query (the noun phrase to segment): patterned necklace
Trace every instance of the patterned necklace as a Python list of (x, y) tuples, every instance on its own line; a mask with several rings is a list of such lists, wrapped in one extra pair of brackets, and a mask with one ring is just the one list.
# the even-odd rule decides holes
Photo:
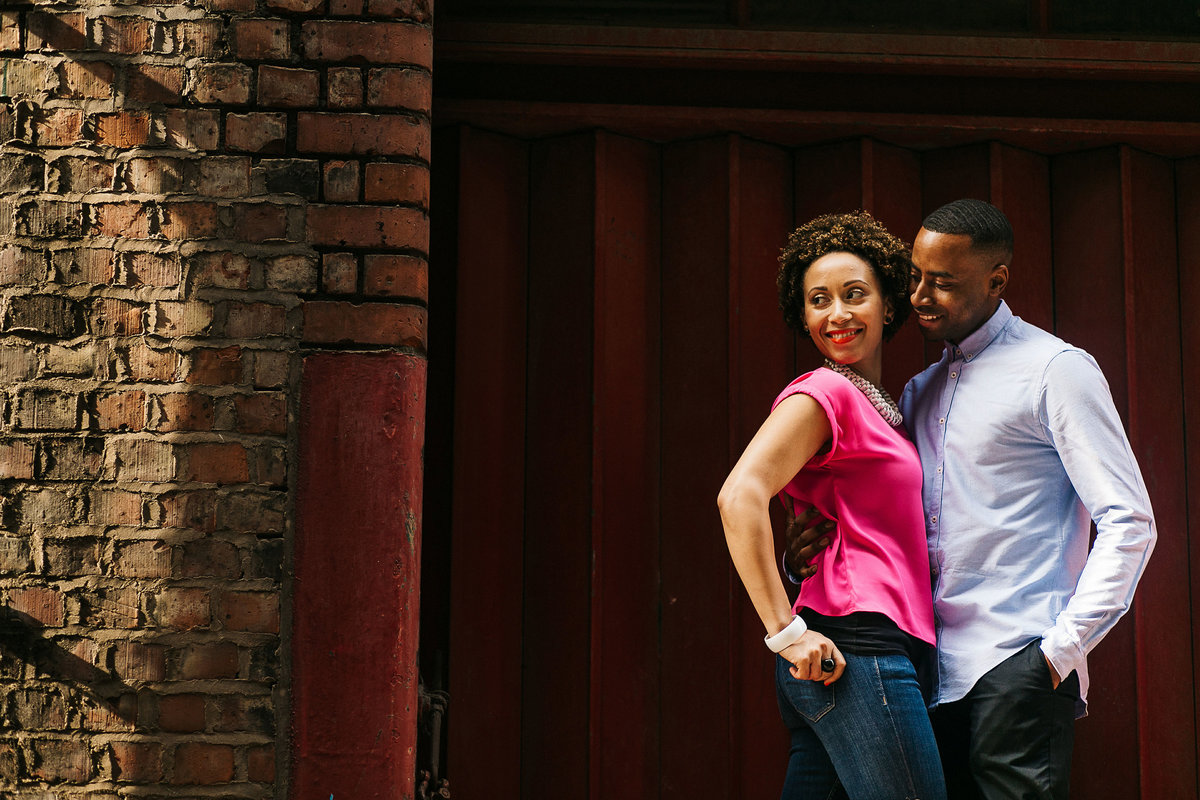
[(848, 366), (825, 358), (825, 367), (847, 378), (854, 386), (860, 390), (886, 422), (893, 427), (899, 426), (903, 422), (903, 418), (897, 405), (887, 392), (866, 379)]

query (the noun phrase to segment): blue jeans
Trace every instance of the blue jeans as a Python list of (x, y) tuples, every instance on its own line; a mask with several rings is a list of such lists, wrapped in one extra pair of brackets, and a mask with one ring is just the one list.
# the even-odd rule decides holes
[(862, 656), (844, 654), (848, 666), (838, 682), (828, 687), (819, 681), (797, 680), (790, 675), (788, 661), (778, 656), (776, 674), (780, 710), (792, 736), (789, 762), (782, 800), (829, 800), (848, 796), (852, 800), (945, 800), (946, 790), (937, 746), (913, 666), (904, 655)]

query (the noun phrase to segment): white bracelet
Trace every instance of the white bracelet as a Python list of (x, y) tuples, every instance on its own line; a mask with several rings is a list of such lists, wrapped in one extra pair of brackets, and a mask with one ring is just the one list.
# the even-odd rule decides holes
[(790, 623), (775, 634), (764, 637), (764, 641), (769, 649), (774, 653), (778, 653), (795, 643), (807, 632), (807, 625), (799, 615), (794, 615)]

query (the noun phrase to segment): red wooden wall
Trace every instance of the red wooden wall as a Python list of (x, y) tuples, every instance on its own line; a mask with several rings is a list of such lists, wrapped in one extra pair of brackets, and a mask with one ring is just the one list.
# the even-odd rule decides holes
[[(784, 384), (816, 361), (807, 342), (796, 342), (781, 322), (775, 299), (775, 258), (789, 229), (818, 213), (865, 207), (910, 242), (925, 212), (958, 196), (987, 198), (1009, 214), (1018, 238), (1008, 299), (1016, 313), (1089, 350), (1103, 366), (1143, 467), (1157, 514), (1161, 538), (1132, 611), (1093, 655), (1091, 716), (1078, 724), (1074, 798), (1172, 798), (1198, 795), (1192, 587), (1200, 574), (1200, 548), (1191, 549), (1186, 495), (1200, 491), (1200, 335), (1200, 161), (1153, 156), (1124, 146), (1048, 156), (995, 143), (917, 152), (865, 139), (791, 149), (731, 136), (662, 144), (597, 132), (526, 141), (460, 126), (439, 133), (441, 204), (452, 245), (433, 269), (456, 273), (449, 591), (449, 776), (457, 798), (758, 798), (778, 795), (786, 750), (760, 627), (730, 566), (714, 502), (720, 483)], [(884, 380), (892, 392), (937, 354), (910, 325), (889, 346)]]

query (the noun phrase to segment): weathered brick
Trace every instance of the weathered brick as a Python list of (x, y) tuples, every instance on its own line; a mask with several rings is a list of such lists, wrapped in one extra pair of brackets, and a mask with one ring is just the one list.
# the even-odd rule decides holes
[(289, 383), (290, 365), (290, 355), (286, 352), (261, 350), (254, 351), (253, 364), (253, 383), (256, 388), (275, 388), (285, 386)]
[(170, 783), (178, 785), (207, 785), (227, 783), (233, 780), (234, 772), (234, 751), (231, 746), (198, 742), (179, 743), (174, 752), (174, 765)]
[(102, 285), (112, 282), (114, 275), (113, 254), (111, 250), (98, 248), (71, 248), (54, 251), (51, 257), (51, 263), (56, 281), (65, 285)]
[(233, 22), (233, 51), (240, 59), (255, 60), (285, 60), (291, 57), (290, 39), (287, 21), (280, 19), (238, 19)]
[(24, 492), (19, 498), (19, 510), (23, 529), (71, 524), (79, 520), (79, 504), (77, 498), (66, 492), (53, 487)]
[(201, 64), (195, 68), (193, 86), (189, 95), (194, 102), (205, 104), (242, 105), (250, 101), (253, 70), (244, 64)]
[(52, 295), (19, 295), (9, 299), (4, 329), (10, 332), (42, 334), (59, 338), (70, 338), (78, 334), (82, 328), (82, 317), (78, 304), (68, 298)]
[(18, 393), (13, 422), (15, 427), (26, 430), (74, 429), (78, 427), (81, 404), (80, 396), (74, 392), (64, 392), (48, 389), (37, 389)]
[(423, 251), (428, 251), (428, 218), (419, 210), (406, 207), (310, 205), (307, 211), (307, 228), (310, 243), (316, 245), (350, 247), (414, 248)]
[(212, 731), (222, 733), (253, 733), (273, 736), (275, 729), (272, 704), (269, 697), (238, 695), (224, 695), (213, 698), (214, 713)]
[(16, 153), (7, 153), (0, 156), (0, 192), (9, 193), (36, 192), (42, 189), (44, 180), (45, 164), (41, 158), (33, 155)]
[(237, 339), (284, 335), (291, 333), (288, 323), (287, 309), (281, 306), (265, 303), (239, 303), (233, 302), (228, 305), (228, 314), (225, 333), (227, 337)]
[(203, 731), (206, 727), (205, 714), (205, 696), (198, 694), (161, 695), (158, 699), (158, 707), (159, 711), (158, 722), (160, 728), (165, 731), (178, 733)]
[(324, 8), (325, 0), (266, 0), (267, 7), (272, 10), (293, 13), (310, 13)]
[(315, 70), (264, 65), (258, 68), (258, 105), (264, 107), (300, 108), (317, 106), (319, 94), (319, 73)]
[(112, 96), (114, 84), (114, 73), (111, 65), (100, 61), (74, 61), (68, 60), (62, 62), (58, 67), (59, 85), (56, 93), (59, 97), (71, 99), (104, 99)]
[(45, 377), (65, 376), (95, 378), (107, 375), (107, 363), (111, 358), (111, 354), (105, 342), (86, 341), (77, 345), (69, 346), (54, 344), (46, 344), (40, 351), (40, 359), (38, 367), (38, 375)]
[(13, 218), (13, 223), (19, 235), (38, 238), (79, 238), (83, 232), (84, 204), (77, 202), (46, 199), (41, 198), (19, 204)]
[(406, 164), (374, 161), (366, 164), (364, 186), (364, 199), (369, 203), (406, 203), (415, 204), (427, 210), (430, 205), (430, 169), (422, 164)]
[(242, 377), (241, 349), (235, 346), (221, 349), (199, 349), (192, 352), (190, 367), (185, 380), (192, 384), (215, 385), (225, 385), (239, 383)]
[(62, 436), (64, 437), (42, 437), (40, 446), (41, 454), (37, 477), (50, 481), (77, 481), (81, 478), (99, 475), (103, 471), (104, 463), (103, 440), (97, 437)]
[(213, 309), (210, 304), (198, 301), (161, 301), (154, 304), (151, 313), (150, 331), (157, 335), (175, 337), (200, 335), (207, 331), (213, 320)]
[(98, 540), (90, 538), (47, 538), (43, 543), (43, 561), (46, 572), (57, 577), (67, 578), (101, 574), (100, 558), (102, 549)]
[(285, 434), (287, 430), (287, 406), (285, 396), (279, 393), (259, 393), (251, 395), (238, 395), (234, 397), (237, 416), (237, 428), (239, 432), (254, 434)]
[(93, 333), (100, 336), (128, 336), (140, 334), (143, 330), (143, 319), (146, 308), (141, 304), (113, 298), (102, 297), (93, 301), (90, 311), (90, 327)]
[(255, 194), (294, 194), (310, 200), (317, 199), (320, 183), (320, 167), (318, 161), (307, 159), (261, 159), (253, 169), (253, 190)]
[(432, 0), (368, 0), (367, 13), (372, 16), (383, 17), (390, 19), (405, 18), (417, 22), (428, 22), (432, 17)]
[(83, 705), (83, 722), (81, 727), (88, 731), (129, 733), (136, 729), (139, 711), (137, 694), (133, 692), (124, 692), (116, 697), (97, 703), (88, 702)]
[(310, 255), (290, 254), (268, 259), (264, 266), (265, 286), (270, 289), (292, 292), (311, 292), (317, 289), (317, 262), (315, 257)]
[(204, 0), (202, 5), (211, 10), (218, 11), (252, 12), (257, 8), (257, 0)]
[(156, 205), (134, 202), (116, 202), (114, 203), (96, 203), (90, 207), (93, 223), (93, 231), (100, 236), (133, 239), (149, 239), (153, 230), (156, 234), (161, 223), (161, 211)]
[(228, 591), (222, 593), (220, 597), (221, 610), (220, 615), (226, 630), (246, 631), (268, 633), (277, 633), (279, 629), (279, 598), (277, 594), (268, 592)]
[(141, 431), (145, 424), (145, 393), (141, 391), (124, 391), (103, 394), (96, 397), (95, 410), (96, 425), (102, 430), (116, 430)]
[(364, 258), (364, 293), (372, 295), (409, 298), (428, 301), (428, 268), (425, 260), (414, 256), (398, 255), (367, 254)]
[(45, 49), (63, 51), (72, 51), (88, 49), (85, 15), (81, 12), (63, 13), (31, 12), (26, 16), (27, 46), (32, 50)]
[(20, 19), (17, 11), (0, 11), (0, 52), (14, 52), (21, 50), (21, 38)]
[(160, 103), (177, 104), (181, 101), (185, 75), (184, 68), (180, 66), (152, 64), (137, 64), (129, 66), (127, 96), (131, 101), (143, 103)]
[(34, 123), (34, 138), (38, 145), (49, 147), (65, 147), (84, 141), (83, 129), (84, 117), (82, 112), (76, 109), (56, 108), (42, 113), (37, 116)]
[(130, 379), (135, 381), (154, 382), (169, 382), (175, 380), (180, 368), (181, 356), (175, 350), (154, 348), (139, 344), (129, 347), (122, 355)]
[(0, 347), (0, 382), (10, 385), (15, 382), (26, 379), (34, 375), (37, 370), (37, 351), (31, 346), (24, 347)]
[(272, 745), (250, 746), (246, 752), (247, 778), (250, 782), (262, 783), (275, 783), (275, 749)]
[(154, 597), (152, 616), (161, 625), (168, 628), (187, 630), (206, 627), (211, 624), (211, 598), (208, 590), (199, 588), (168, 588), (160, 591)]
[(163, 214), (161, 232), (164, 237), (171, 240), (191, 240), (217, 237), (220, 227), (218, 207), (215, 203), (205, 202), (169, 202), (161, 205)]
[(428, 159), (430, 154), (430, 135), (428, 121), (401, 114), (370, 114), (315, 112), (299, 112), (297, 116), (297, 150), (302, 153), (320, 153), (366, 155), (400, 155)]
[(203, 151), (217, 149), (220, 132), (220, 112), (216, 110), (198, 109), (173, 109), (167, 109), (165, 117), (165, 141), (172, 147), (183, 149)]
[(284, 153), (287, 130), (287, 115), (272, 113), (250, 113), (245, 115), (229, 114), (226, 119), (226, 142), (229, 148), (236, 151), (271, 153)]
[[(118, 678), (128, 681), (157, 682), (165, 680), (167, 647), (135, 641), (119, 641), (113, 646), (112, 657), (113, 668)], [(160, 607), (164, 602), (169, 606), (168, 613), (185, 619), (207, 618), (207, 598), (198, 599), (186, 594), (198, 590), (180, 590), (166, 589), (157, 597)]]
[(176, 470), (174, 449), (170, 443), (154, 440), (125, 438), (109, 438), (106, 444), (106, 464), (114, 479), (121, 481), (164, 482), (174, 479)]
[(115, 628), (125, 630), (133, 630), (141, 625), (140, 611), (138, 606), (139, 596), (135, 589), (127, 587), (92, 590), (81, 590), (75, 600), (78, 605), (80, 624), (99, 628)]
[(66, 702), (59, 692), (38, 687), (39, 688), (22, 688), (15, 691), (9, 697), (10, 711), (26, 730), (60, 730), (66, 727), (68, 719)]
[(192, 186), (198, 194), (211, 197), (244, 197), (250, 194), (251, 158), (244, 156), (210, 156), (192, 161), (187, 168), (188, 185)]
[(120, 577), (143, 578), (159, 578), (170, 577), (172, 573), (172, 557), (171, 548), (161, 541), (133, 541), (119, 543), (114, 546), (113, 563), (113, 574)]
[(0, 575), (17, 575), (32, 571), (31, 549), (27, 538), (14, 536), (0, 535)]
[(53, 783), (81, 784), (88, 782), (92, 775), (92, 764), (90, 751), (86, 742), (75, 738), (65, 739), (33, 740), (30, 745), (34, 755), (32, 774), (38, 779)]
[(132, 741), (112, 741), (109, 746), (113, 767), (113, 779), (124, 782), (151, 784), (161, 781), (163, 776), (163, 746), (156, 742)]
[(187, 680), (233, 679), (239, 677), (240, 659), (238, 647), (230, 641), (188, 645), (179, 656), (179, 679)]
[(131, 148), (144, 146), (153, 143), (152, 117), (148, 112), (138, 111), (121, 111), (113, 113), (103, 113), (95, 115), (96, 127), (96, 140), (98, 144), (122, 148)]
[(24, 95), (43, 95), (51, 90), (56, 82), (54, 70), (46, 63), (27, 60), (6, 58), (0, 60), (0, 92), (3, 96), (12, 97)]
[(285, 521), (283, 504), (286, 498), (282, 493), (245, 490), (223, 496), (217, 506), (217, 525), (219, 529), (234, 531), (240, 533), (253, 533), (259, 535), (266, 533), (280, 534), (284, 531)]
[(309, 301), (303, 304), (304, 322), (302, 339), (306, 342), (329, 344), (340, 343), (374, 344), (424, 349), (426, 341), (426, 314), (425, 309), (404, 304), (384, 303), (369, 303), (357, 305), (348, 302), (326, 301)]
[(357, 257), (351, 253), (329, 253), (322, 256), (322, 290), (328, 293), (339, 294), (351, 294), (357, 292), (358, 266)]
[(251, 263), (248, 257), (238, 252), (199, 252), (188, 258), (187, 265), (191, 285), (200, 288), (212, 287), (217, 288), (244, 289), (249, 288)]
[(95, 525), (112, 526), (110, 525), (133, 526), (141, 523), (143, 499), (140, 493), (121, 489), (93, 487), (90, 489), (87, 521)]
[(273, 240), (283, 240), (287, 238), (287, 207), (269, 203), (238, 203), (233, 206), (234, 215), (233, 238), (239, 241), (258, 243)]
[(13, 286), (26, 286), (36, 284), (46, 276), (46, 259), (43, 251), (29, 249), (14, 245), (10, 245), (0, 250), (0, 285)]
[(174, 30), (175, 53), (184, 58), (209, 58), (221, 55), (226, 45), (224, 34), (224, 24), (220, 18), (209, 18), (205, 19), (185, 20), (176, 23)]
[(202, 538), (187, 543), (183, 548), (181, 567), (181, 577), (204, 577), (237, 578), (242, 577), (241, 554), (237, 547), (230, 542), (209, 538)]
[(210, 532), (216, 528), (216, 519), (217, 499), (213, 490), (197, 490), (172, 492), (161, 495), (159, 499), (162, 526), (168, 528), (183, 528)]
[(20, 614), (26, 615), (36, 622), (46, 627), (56, 628), (63, 626), (65, 619), (64, 595), (57, 590), (47, 587), (26, 587), (9, 590), (8, 607)]
[(347, 161), (335, 160), (327, 162), (324, 166), (324, 198), (325, 202), (340, 203), (356, 202), (359, 198), (360, 186), (360, 167), (358, 161)]
[(346, 63), (410, 64), (432, 69), (432, 36), (429, 28), (402, 22), (371, 21), (367, 22), (321, 20), (304, 22), (301, 32), (302, 43), (305, 57), (313, 60)]
[(329, 14), (332, 16), (363, 16), (365, 9), (365, 0), (329, 0)]
[(32, 440), (18, 439), (0, 440), (0, 479), (13, 479), (28, 480), (34, 478), (35, 448)]
[(173, 392), (151, 396), (151, 428), (157, 431), (212, 430), (214, 421), (213, 398), (207, 395), (190, 392)]
[(69, 156), (57, 159), (50, 163), (48, 173), (48, 190), (53, 191), (86, 193), (100, 191), (111, 191), (114, 183), (114, 165), (105, 159)]
[(327, 71), (327, 103), (329, 107), (339, 109), (360, 108), (364, 102), (364, 84), (361, 69), (356, 67), (330, 67)]
[(429, 72), (415, 69), (389, 68), (376, 68), (368, 71), (367, 86), (367, 106), (379, 108), (401, 108), (426, 113), (430, 111), (432, 95), (432, 77)]
[(172, 253), (139, 252), (125, 251), (118, 256), (119, 272), (118, 282), (122, 285), (131, 287), (144, 286), (166, 288), (178, 286), (181, 280), (181, 268), (177, 255)]
[(97, 19), (96, 26), (99, 36), (100, 49), (108, 52), (135, 55), (140, 55), (151, 51), (153, 44), (153, 30), (151, 20), (139, 15), (128, 15), (116, 17), (107, 16)]
[(233, 484), (249, 482), (249, 469), (246, 449), (239, 443), (197, 443), (180, 446), (183, 456), (184, 464), (180, 470), (180, 480), (221, 484)]
[(179, 159), (158, 156), (149, 158), (132, 158), (119, 166), (119, 182), (122, 188), (139, 194), (170, 194), (185, 190), (183, 173), (185, 168), (184, 162)]

